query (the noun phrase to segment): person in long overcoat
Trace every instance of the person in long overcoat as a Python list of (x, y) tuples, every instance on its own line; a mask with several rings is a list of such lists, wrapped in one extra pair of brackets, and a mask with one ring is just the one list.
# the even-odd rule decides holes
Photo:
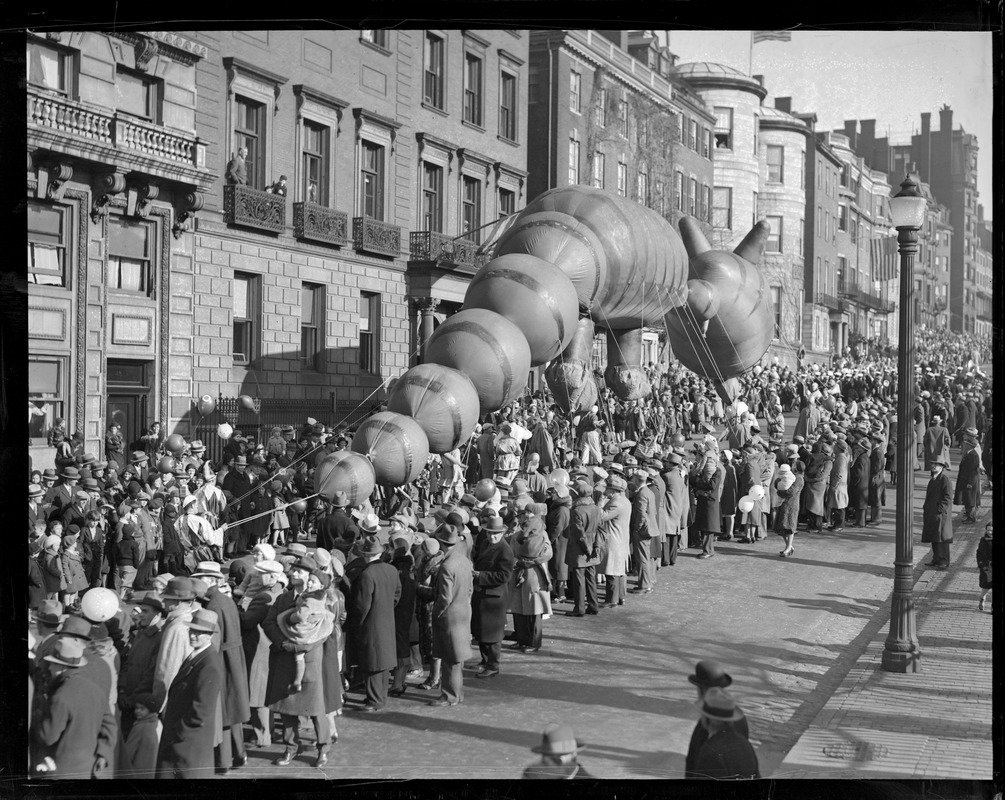
[(931, 417), (931, 423), (925, 432), (923, 440), (924, 458), (924, 470), (930, 470), (931, 462), (936, 458), (944, 458), (947, 464), (951, 464), (950, 457), (950, 448), (953, 441), (949, 431), (942, 423), (942, 415), (936, 414)]
[[(310, 717), (315, 729), (316, 741), (324, 744), (319, 746), (319, 759), (331, 736), (324, 700), (322, 670), (323, 641), (297, 647), (286, 638), (277, 622), (280, 614), (296, 606), (298, 598), (306, 589), (308, 577), (317, 570), (317, 563), (309, 556), (301, 556), (288, 570), (290, 588), (279, 596), (272, 604), (261, 627), (271, 643), (265, 701), (271, 710), (280, 714), (283, 727), (284, 754), (273, 762), (280, 766), (287, 766), (301, 751), (298, 716)], [(304, 672), (300, 692), (291, 691), (298, 671), (294, 654), (296, 649), (304, 653)]]
[(434, 597), (431, 610), (432, 624), (432, 657), (441, 660), (441, 695), (430, 705), (456, 705), (463, 702), (463, 662), (471, 656), (471, 599), (473, 592), (472, 564), (465, 550), (459, 529), (445, 522), (435, 531), (435, 537), (446, 553), (434, 577)]
[(963, 522), (976, 522), (975, 509), (980, 507), (981, 495), (981, 450), (977, 442), (975, 434), (970, 433), (975, 428), (969, 428), (964, 434), (962, 444), (962, 452), (957, 479), (955, 487), (954, 504), (964, 506)]
[(568, 487), (560, 484), (550, 487), (547, 492), (549, 510), (545, 520), (545, 525), (552, 548), (553, 554), (549, 564), (549, 570), (552, 583), (552, 602), (563, 602), (566, 597), (568, 577), (568, 567), (565, 559), (568, 542), (567, 530), (571, 514), (572, 499)]
[(664, 481), (667, 487), (667, 502), (671, 526), (666, 533), (666, 540), (668, 544), (666, 551), (666, 565), (673, 566), (676, 562), (680, 543), (681, 531), (686, 530), (687, 518), (689, 511), (688, 498), (687, 475), (683, 468), (680, 456), (676, 453), (670, 453), (664, 462)]
[(985, 532), (977, 547), (976, 554), (976, 561), (979, 572), (979, 586), (982, 591), (977, 610), (984, 611), (987, 598), (992, 593), (993, 585), (993, 522), (988, 522), (985, 527)]
[(348, 641), (352, 644), (352, 656), (349, 660), (364, 676), (366, 699), (362, 708), (368, 711), (381, 709), (386, 705), (390, 673), (397, 665), (394, 609), (401, 596), (401, 587), (397, 569), (381, 559), (385, 549), (376, 536), (367, 536), (353, 551), (367, 562), (353, 580), (347, 604), (346, 632)]
[(269, 667), (270, 641), (261, 627), (275, 601), (285, 591), (278, 581), (283, 569), (278, 562), (270, 560), (257, 563), (254, 568), (260, 573), (261, 589), (250, 598), (246, 606), (242, 603), (238, 606), (242, 638), (248, 677), (249, 701), (252, 728), (255, 732), (257, 746), (268, 747), (272, 744), (271, 712), (266, 701), (266, 693)]
[(774, 531), (783, 537), (784, 547), (779, 555), (786, 556), (791, 555), (794, 551), (792, 544), (798, 525), (800, 501), (804, 484), (804, 468), (802, 462), (797, 459), (793, 461), (791, 469), (794, 480), (786, 485), (784, 474), (780, 474), (776, 481), (776, 491), (781, 501), (781, 505), (777, 508), (774, 521)]
[(577, 480), (572, 489), (574, 498), (567, 531), (568, 539), (565, 562), (569, 570), (569, 588), (574, 607), (567, 615), (581, 616), (588, 612), (592, 614), (599, 613), (596, 585), (596, 566), (599, 562), (599, 553), (597, 547), (597, 534), (600, 518), (600, 512), (593, 498), (593, 488), (587, 480)]
[(656, 499), (650, 485), (650, 476), (647, 471), (639, 469), (633, 473), (632, 482), (628, 488), (628, 498), (631, 504), (629, 523), (631, 553), (638, 584), (630, 591), (634, 593), (652, 593), (655, 581), (655, 573), (649, 540), (652, 536), (656, 527)]
[(650, 459), (648, 470), (650, 474), (650, 488), (654, 495), (656, 520), (656, 533), (650, 541), (650, 554), (658, 566), (663, 566), (669, 554), (666, 544), (667, 540), (667, 532), (671, 527), (669, 506), (666, 494), (668, 486), (659, 471), (660, 462)]
[[(743, 451), (744, 456), (737, 471), (737, 493), (740, 498), (749, 495), (752, 487), (756, 485), (762, 485), (761, 479), (765, 463), (764, 456), (754, 444), (748, 444)], [(762, 504), (755, 502), (750, 511), (741, 512), (740, 522), (742, 535), (740, 540), (746, 543), (752, 543), (765, 538), (765, 514)], [(765, 492), (766, 498), (769, 493)]]
[(882, 520), (882, 508), (885, 503), (885, 456), (886, 442), (881, 436), (873, 435), (871, 439), (872, 447), (870, 454), (870, 469), (869, 502), (870, 507), (869, 524), (879, 524)]
[(826, 493), (828, 488), (833, 465), (830, 445), (825, 442), (819, 442), (806, 465), (804, 497), (805, 501), (805, 506), (804, 510), (808, 516), (809, 529), (818, 531), (822, 529), (822, 520), (825, 514)]
[(923, 509), (923, 524), (921, 541), (932, 545), (932, 560), (925, 565), (944, 570), (948, 568), (950, 557), (950, 545), (953, 540), (952, 513), (953, 490), (945, 462), (940, 460), (934, 460), (931, 465), (931, 477), (927, 486)]
[(405, 694), (405, 680), (409, 667), (412, 645), (419, 642), (419, 628), (416, 612), (416, 587), (415, 560), (409, 544), (401, 538), (392, 540), (396, 545), (391, 557), (391, 565), (397, 570), (400, 586), (400, 597), (394, 608), (395, 636), (395, 644), (397, 661), (389, 694), (396, 697)]
[(162, 718), (163, 728), (157, 760), (157, 778), (207, 778), (213, 774), (215, 721), (223, 679), (223, 668), (220, 654), (212, 648), (212, 635), (218, 628), (215, 614), (207, 609), (198, 609), (188, 624), (192, 651), (182, 664), (170, 687)]
[(473, 587), (471, 629), (472, 635), (478, 642), (481, 656), (480, 671), (476, 677), (492, 677), (498, 674), (501, 643), (505, 632), (506, 614), (509, 607), (509, 580), (516, 562), (511, 546), (504, 538), (506, 524), (499, 516), (492, 516), (484, 520), (472, 552), (473, 572)]
[(605, 576), (605, 608), (624, 604), (626, 596), (626, 578), (631, 549), (631, 534), (630, 529), (632, 505), (625, 495), (627, 486), (624, 478), (619, 475), (611, 475), (608, 481), (605, 500), (600, 506), (601, 515), (598, 535), (603, 543), (603, 554), (596, 570)]
[(543, 635), (542, 619), (545, 613), (551, 613), (550, 584), (547, 565), (553, 551), (545, 529), (544, 518), (547, 508), (544, 503), (527, 505), (519, 527), (513, 535), (511, 542), (515, 565), (510, 577), (509, 607), (514, 619), (515, 642), (511, 647), (526, 652), (537, 652), (542, 645)]
[(849, 474), (849, 510), (853, 510), (855, 514), (855, 520), (852, 524), (857, 527), (864, 527), (869, 498), (870, 472), (870, 450), (867, 437), (864, 441), (860, 440), (852, 445), (852, 459)]
[(834, 458), (827, 493), (827, 504), (831, 514), (829, 530), (834, 531), (842, 531), (848, 500), (849, 455), (846, 442), (839, 438), (834, 444)]
[(695, 512), (696, 514), (695, 525), (701, 533), (702, 552), (697, 558), (711, 558), (715, 553), (714, 542), (721, 530), (721, 511), (720, 500), (725, 471), (714, 451), (707, 454), (709, 461), (709, 469), (705, 470), (701, 463), (691, 474), (691, 480), (694, 487), (696, 502)]
[(723, 480), (720, 498), (720, 509), (722, 529), (719, 539), (723, 541), (732, 541), (734, 526), (737, 509), (737, 502), (741, 496), (738, 492), (737, 474), (732, 462), (733, 454), (731, 450), (725, 449), (721, 454), (723, 469)]

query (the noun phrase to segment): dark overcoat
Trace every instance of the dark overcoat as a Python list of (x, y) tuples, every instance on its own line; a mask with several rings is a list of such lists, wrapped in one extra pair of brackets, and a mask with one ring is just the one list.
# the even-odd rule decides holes
[(797, 530), (800, 507), (800, 499), (804, 484), (803, 475), (796, 475), (794, 483), (787, 489), (777, 488), (777, 493), (782, 502), (775, 512), (774, 529), (776, 533), (791, 533)]
[(694, 525), (703, 533), (721, 533), (721, 515), (720, 498), (724, 476), (724, 467), (718, 463), (711, 477), (705, 478), (703, 474), (692, 474), (692, 481), (696, 500), (695, 519)]
[(848, 507), (852, 509), (863, 509), (869, 506), (870, 466), (870, 452), (861, 448), (855, 448), (849, 472), (848, 490), (849, 496)]
[(824, 515), (826, 495), (829, 484), (833, 463), (831, 458), (822, 453), (813, 453), (807, 464), (805, 476), (806, 481), (804, 494), (805, 502), (805, 512), (819, 516)]
[(376, 672), (393, 669), (397, 664), (394, 609), (401, 596), (401, 587), (397, 570), (387, 562), (376, 560), (368, 563), (353, 581), (347, 613), (346, 629), (353, 651), (348, 664), (357, 666), (364, 672)]
[(923, 508), (923, 524), (921, 541), (925, 543), (932, 543), (936, 542), (949, 543), (953, 542), (952, 511), (953, 492), (951, 480), (945, 469), (939, 475), (930, 479), (927, 487)]
[(437, 572), (434, 581), (434, 596), (431, 609), (432, 625), (432, 655), (449, 664), (462, 662), (471, 657), (471, 599), (473, 591), (472, 564), (459, 542), (450, 547)]
[(976, 508), (980, 506), (981, 494), (980, 474), (981, 462), (978, 451), (972, 448), (963, 454), (960, 461), (959, 470), (955, 487), (954, 504), (963, 505), (970, 508)]
[(554, 498), (551, 503), (546, 518), (546, 528), (552, 547), (553, 554), (550, 563), (551, 578), (556, 582), (565, 582), (568, 578), (568, 568), (565, 562), (565, 557), (568, 543), (567, 530), (571, 514), (571, 498)]
[(214, 774), (214, 742), (216, 713), (223, 680), (223, 669), (220, 654), (209, 646), (202, 651), (186, 659), (171, 685), (162, 717), (163, 726), (157, 760), (158, 778), (171, 778), (177, 773), (186, 778), (207, 778)]
[(396, 655), (398, 659), (407, 658), (410, 654), (411, 644), (419, 642), (419, 628), (415, 611), (416, 607), (416, 581), (414, 571), (414, 560), (410, 554), (393, 559), (392, 564), (397, 571), (400, 585), (400, 597), (394, 609)]
[(728, 727), (714, 734), (703, 744), (697, 755), (694, 768), (695, 778), (725, 779), (753, 779), (760, 778), (757, 756), (750, 742), (734, 728)]
[(870, 455), (870, 473), (869, 506), (879, 506), (885, 504), (885, 453), (881, 447), (874, 447)]
[(270, 640), (264, 633), (261, 627), (267, 616), (272, 605), (283, 592), (282, 586), (274, 584), (256, 594), (251, 600), (246, 610), (239, 606), (239, 613), (243, 647), (248, 675), (249, 703), (250, 707), (263, 707), (267, 705), (266, 692), (269, 669)]
[[(89, 779), (97, 756), (101, 754), (99, 747), (104, 727), (110, 718), (114, 723), (108, 708), (107, 695), (97, 691), (92, 683), (76, 669), (70, 669), (57, 679), (56, 686), (38, 721), (32, 727), (37, 746), (38, 761), (49, 755), (55, 763), (56, 771), (50, 777), (61, 779)], [(115, 734), (113, 730), (104, 730), (104, 736)], [(99, 658), (91, 654), (88, 658)]]
[(222, 659), (223, 673), (223, 682), (221, 690), (222, 726), (226, 727), (240, 724), (250, 719), (249, 681), (241, 629), (241, 624), (237, 606), (231, 598), (214, 587), (207, 594), (207, 608), (217, 613), (218, 617), (220, 646), (219, 651)]
[[(599, 554), (596, 549), (596, 540), (601, 512), (591, 498), (581, 497), (574, 500), (567, 530), (568, 542), (565, 557), (565, 563), (571, 569), (582, 568), (598, 564), (600, 559)], [(657, 532), (653, 530), (651, 535), (655, 536)], [(652, 515), (655, 517), (655, 507)]]
[(738, 486), (736, 470), (732, 463), (723, 464), (724, 473), (720, 501), (720, 512), (723, 517), (729, 517), (735, 515), (737, 508), (737, 502), (740, 496), (737, 491)]
[(296, 676), (297, 669), (294, 653), (282, 650), (281, 645), (286, 639), (277, 623), (278, 615), (295, 606), (298, 593), (291, 589), (282, 593), (272, 604), (261, 627), (270, 643), (269, 664), (265, 700), (265, 704), (277, 713), (298, 716), (320, 716), (325, 714), (321, 664), (323, 652), (321, 641), (296, 648), (304, 654), (304, 672), (301, 691), (290, 693), (290, 687)]
[(473, 570), (479, 574), (473, 580), (471, 631), (474, 638), (480, 642), (491, 643), (502, 641), (505, 632), (506, 616), (509, 606), (509, 582), (516, 560), (510, 544), (504, 539), (492, 544), (486, 534), (477, 539), (472, 555)]

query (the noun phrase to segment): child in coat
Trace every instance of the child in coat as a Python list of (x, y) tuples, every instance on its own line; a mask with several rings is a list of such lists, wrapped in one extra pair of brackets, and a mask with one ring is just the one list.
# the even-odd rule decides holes
[[(278, 616), (277, 621), (278, 627), (288, 641), (298, 647), (322, 642), (332, 634), (334, 627), (334, 615), (327, 609), (324, 589), (311, 592), (305, 592), (298, 598), (296, 607), (289, 609)], [(296, 668), (295, 678), (290, 687), (290, 691), (294, 693), (301, 691), (305, 668), (305, 652), (298, 651), (294, 653)]]
[(135, 721), (126, 737), (121, 752), (122, 760), (118, 770), (119, 776), (134, 779), (155, 778), (156, 772), (157, 756), (162, 729), (162, 724), (157, 715), (138, 702), (135, 706)]

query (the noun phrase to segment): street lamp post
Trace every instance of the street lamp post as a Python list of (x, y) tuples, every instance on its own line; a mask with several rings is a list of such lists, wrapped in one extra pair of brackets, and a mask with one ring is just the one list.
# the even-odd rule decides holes
[(920, 653), (917, 639), (913, 590), (913, 557), (912, 524), (914, 488), (914, 458), (916, 445), (912, 420), (915, 385), (914, 364), (915, 360), (914, 331), (915, 319), (913, 266), (918, 247), (918, 233), (924, 223), (927, 204), (916, 183), (908, 173), (899, 191), (891, 200), (891, 215), (898, 234), (900, 262), (900, 299), (897, 401), (897, 422), (898, 450), (896, 455), (899, 478), (896, 491), (895, 568), (890, 627), (882, 656), (882, 667), (885, 671), (902, 673), (919, 671)]

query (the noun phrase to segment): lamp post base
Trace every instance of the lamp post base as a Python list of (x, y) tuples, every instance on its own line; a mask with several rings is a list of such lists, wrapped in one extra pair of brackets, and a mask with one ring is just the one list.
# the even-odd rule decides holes
[(919, 650), (915, 649), (908, 651), (894, 651), (885, 649), (882, 655), (881, 667), (884, 671), (898, 673), (914, 673), (920, 671), (921, 654)]

